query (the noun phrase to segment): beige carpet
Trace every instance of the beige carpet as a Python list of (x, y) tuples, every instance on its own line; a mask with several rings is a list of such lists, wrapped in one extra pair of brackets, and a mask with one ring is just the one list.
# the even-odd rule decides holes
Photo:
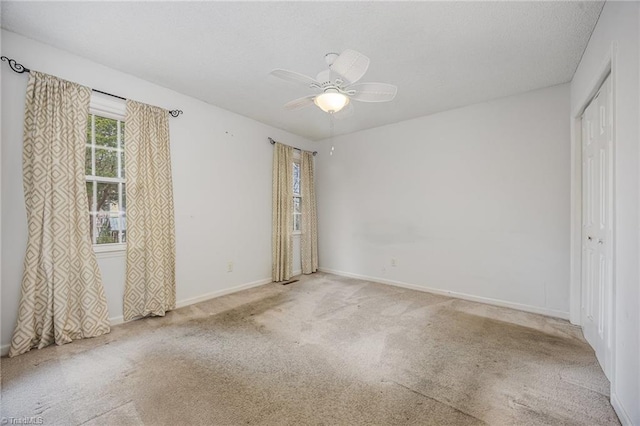
[(619, 424), (608, 400), (608, 384), (592, 352), (576, 328), (561, 320), (373, 283), (318, 273), (287, 286), (271, 284), (176, 310), (165, 317), (146, 319), (115, 327), (110, 335), (39, 350), (11, 359), (2, 358), (2, 417), (40, 417), (45, 425), (118, 425), (361, 424), (496, 424), (573, 424), (592, 425)]

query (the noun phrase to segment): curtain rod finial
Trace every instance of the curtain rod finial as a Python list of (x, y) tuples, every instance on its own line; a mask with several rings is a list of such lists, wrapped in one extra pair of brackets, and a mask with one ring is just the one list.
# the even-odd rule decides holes
[(30, 70), (22, 65), (22, 64), (16, 62), (16, 60), (9, 58), (6, 56), (2, 56), (1, 55), (0, 60), (8, 63), (12, 71), (21, 74), (21, 73), (30, 72)]

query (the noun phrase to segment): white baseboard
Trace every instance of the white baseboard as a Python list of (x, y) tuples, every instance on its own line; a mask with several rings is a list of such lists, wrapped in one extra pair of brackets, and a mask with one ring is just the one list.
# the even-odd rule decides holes
[(413, 284), (397, 281), (336, 270), (320, 267), (319, 271), (347, 277), (365, 280), (394, 286), (456, 298), (518, 310), (568, 320), (569, 318), (569, 312), (560, 311), (496, 299), (456, 292), (439, 289)]
[[(212, 292), (179, 301), (176, 304), (176, 309), (197, 303), (226, 295), (248, 289), (267, 284), (272, 282), (272, 278), (263, 279)], [(115, 317), (109, 318), (110, 324), (112, 326), (121, 324), (125, 322), (122, 315)], [(10, 348), (10, 344), (0, 346), (0, 356), (4, 356), (8, 354)], [(302, 271), (294, 271), (294, 275), (298, 275)]]
[(267, 278), (255, 281), (220, 290), (183, 300), (177, 301), (176, 305), (176, 309), (187, 306), (204, 301), (219, 297), (233, 293), (267, 284), (272, 282), (272, 278)]
[(623, 426), (632, 426), (633, 424), (630, 417), (622, 405), (617, 397), (617, 394), (612, 390), (611, 392), (610, 401), (620, 421)]
[(121, 314), (121, 316), (110, 318), (109, 317), (110, 325), (112, 326), (121, 324), (125, 322), (123, 317)]
[[(180, 308), (204, 301), (219, 297), (244, 290), (273, 282), (271, 278), (263, 279), (239, 285), (225, 289), (219, 290), (194, 297), (182, 300), (176, 302), (176, 309)], [(112, 326), (121, 324), (125, 322), (123, 316), (117, 316), (109, 319)]]

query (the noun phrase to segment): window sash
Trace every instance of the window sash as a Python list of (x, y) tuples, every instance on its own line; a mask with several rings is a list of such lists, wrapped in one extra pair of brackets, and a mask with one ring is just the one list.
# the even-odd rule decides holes
[[(302, 218), (302, 214), (301, 210), (302, 204), (302, 197), (298, 196), (294, 196), (292, 202), (294, 203), (293, 206), (293, 214), (292, 216), (293, 222), (292, 224), (294, 233), (298, 233), (301, 232)], [(295, 211), (295, 207), (296, 199), (299, 200), (300, 209), (299, 213)], [(299, 220), (295, 220), (297, 216), (299, 216)], [(296, 223), (298, 226), (298, 228), (296, 228)]]
[(109, 183), (126, 183), (126, 179), (122, 178), (115, 178), (96, 176), (90, 175), (86, 175), (84, 179), (88, 182)]
[[(125, 226), (126, 214), (122, 208), (123, 204), (124, 188), (126, 180), (123, 176), (123, 161), (122, 154), (124, 150), (122, 146), (122, 123), (125, 117), (114, 114), (103, 114), (99, 111), (90, 111), (91, 117), (91, 142), (86, 144), (86, 148), (90, 148), (91, 162), (91, 175), (85, 175), (85, 181), (92, 184), (92, 198), (88, 213), (92, 228), (92, 243), (95, 248), (108, 246), (117, 248), (122, 251), (127, 245), (123, 242), (126, 230)], [(117, 194), (118, 212), (97, 211), (97, 202), (98, 184), (117, 184)], [(116, 121), (116, 147), (100, 145), (96, 145), (96, 116), (109, 119)], [(103, 150), (116, 153), (116, 177), (96, 176), (96, 150)], [(98, 219), (99, 215), (107, 215), (106, 220), (111, 220), (114, 213), (117, 220), (117, 241), (105, 243), (98, 243), (99, 234)]]

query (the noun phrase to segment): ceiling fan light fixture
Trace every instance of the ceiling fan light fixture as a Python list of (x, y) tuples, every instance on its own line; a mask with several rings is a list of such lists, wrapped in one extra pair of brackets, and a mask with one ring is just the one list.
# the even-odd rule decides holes
[(286, 81), (294, 82), (305, 86), (307, 90), (312, 89), (314, 93), (288, 102), (283, 106), (287, 110), (296, 110), (308, 107), (314, 104), (324, 112), (328, 113), (337, 119), (343, 119), (348, 117), (354, 112), (350, 101), (369, 102), (388, 102), (394, 99), (397, 92), (397, 87), (390, 84), (373, 82), (367, 83), (358, 83), (368, 69), (370, 61), (365, 55), (350, 49), (346, 49), (340, 54), (330, 53), (324, 56), (329, 67), (319, 73), (315, 79), (296, 72), (283, 69), (275, 69), (271, 71), (271, 75)]
[(334, 113), (339, 111), (345, 107), (349, 102), (349, 98), (343, 94), (335, 91), (328, 91), (319, 95), (314, 98), (314, 103), (321, 109), (325, 112), (330, 113)]

